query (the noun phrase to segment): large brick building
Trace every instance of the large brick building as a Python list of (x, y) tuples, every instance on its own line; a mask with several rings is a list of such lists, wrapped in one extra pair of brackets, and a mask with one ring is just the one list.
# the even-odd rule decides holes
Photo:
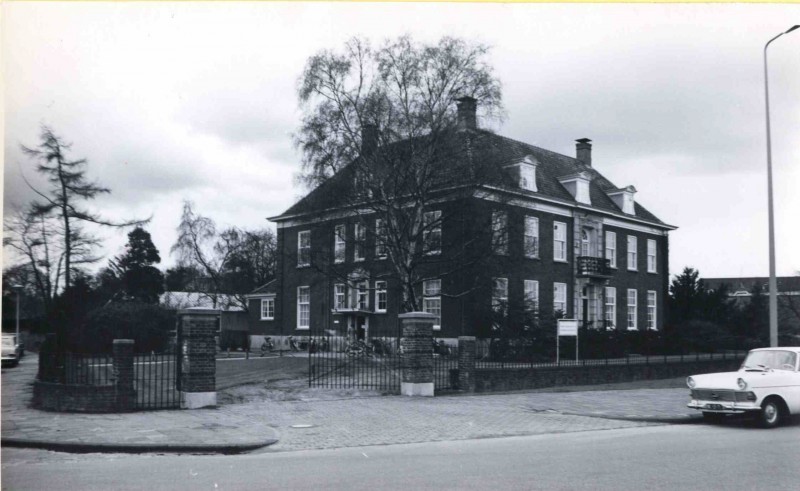
[[(430, 217), (442, 220), (429, 235), (436, 245), (428, 254), (444, 260), (425, 265), (424, 279), (415, 287), (422, 309), (438, 315), (435, 337), (448, 339), (485, 332), (498, 305), (507, 304), (509, 312), (533, 308), (542, 319), (577, 318), (587, 327), (632, 330), (660, 329), (663, 324), (668, 281), (668, 231), (675, 229), (650, 213), (636, 199), (634, 186), (617, 187), (601, 175), (592, 163), (590, 139), (577, 139), (576, 158), (562, 155), (480, 129), (476, 123), (475, 99), (464, 98), (459, 101), (459, 125), (469, 147), (469, 159), (483, 169), (494, 169), (496, 179), (473, 183), (426, 208)], [(276, 225), (280, 256), (276, 280), (253, 292), (249, 298), (250, 334), (303, 337), (314, 331), (363, 337), (382, 336), (396, 332), (401, 296), (384, 249), (375, 239), (380, 220), (367, 216), (337, 198), (348, 191), (346, 171), (341, 171), (273, 220)], [(445, 260), (463, 256), (465, 244), (494, 242), (500, 234), (503, 238), (485, 259), (457, 269)], [(311, 258), (324, 257), (327, 264), (336, 266), (338, 274), (331, 274), (313, 264)], [(474, 240), (483, 230), (490, 239)]]

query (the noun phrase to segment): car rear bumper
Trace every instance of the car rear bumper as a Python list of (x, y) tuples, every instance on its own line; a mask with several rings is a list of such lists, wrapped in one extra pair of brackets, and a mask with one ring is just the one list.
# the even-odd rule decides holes
[(742, 414), (761, 410), (761, 407), (753, 402), (733, 402), (725, 401), (721, 402), (717, 401), (691, 400), (687, 405), (688, 408), (694, 409), (706, 412), (725, 414)]

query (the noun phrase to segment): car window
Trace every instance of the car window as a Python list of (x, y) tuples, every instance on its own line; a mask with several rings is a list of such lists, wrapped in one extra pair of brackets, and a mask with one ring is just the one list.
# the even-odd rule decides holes
[(795, 371), (797, 364), (797, 353), (792, 351), (776, 350), (771, 350), (767, 351), (754, 351), (749, 353), (743, 364), (744, 369), (763, 369), (784, 370)]

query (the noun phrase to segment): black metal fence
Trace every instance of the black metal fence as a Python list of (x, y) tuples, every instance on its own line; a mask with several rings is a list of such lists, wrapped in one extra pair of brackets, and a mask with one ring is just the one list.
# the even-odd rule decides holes
[(134, 360), (134, 387), (136, 391), (136, 409), (167, 409), (180, 407), (180, 395), (177, 387), (180, 369), (180, 358), (173, 352), (155, 353), (143, 355), (135, 355)]
[(344, 388), (374, 390), (390, 393), (399, 393), (401, 384), (400, 337), (375, 337), (365, 341), (348, 340), (346, 336), (312, 335), (308, 341), (309, 373), (309, 387), (332, 388)]
[(433, 377), (435, 392), (440, 392), (458, 389), (458, 367), (459, 349), (457, 344), (447, 344), (442, 340), (438, 340), (434, 339), (433, 346)]

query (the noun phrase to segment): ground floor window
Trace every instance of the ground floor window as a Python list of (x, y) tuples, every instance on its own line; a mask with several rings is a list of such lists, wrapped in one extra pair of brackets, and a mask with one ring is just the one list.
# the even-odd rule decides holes
[(562, 316), (566, 316), (567, 312), (567, 285), (564, 283), (554, 283), (554, 302), (553, 307), (554, 313), (562, 312)]
[(605, 287), (605, 302), (604, 319), (606, 323), (606, 329), (612, 329), (616, 327), (616, 288), (612, 287)]
[(637, 330), (637, 290), (633, 289), (628, 289), (627, 294), (628, 294), (627, 311), (627, 326), (628, 330)]
[(387, 310), (387, 285), (385, 281), (375, 281), (375, 311), (381, 313), (385, 313)]
[(423, 311), (435, 315), (433, 330), (441, 330), (441, 282), (440, 278), (435, 280), (428, 280), (423, 283)]
[(335, 310), (343, 310), (347, 308), (346, 301), (346, 288), (344, 284), (334, 284), (334, 305)]
[(657, 330), (656, 317), (656, 291), (647, 291), (647, 330)]
[(261, 320), (274, 320), (274, 309), (275, 305), (274, 298), (265, 298), (261, 300)]
[(306, 286), (302, 286), (297, 288), (297, 329), (309, 329), (310, 325), (310, 287)]

